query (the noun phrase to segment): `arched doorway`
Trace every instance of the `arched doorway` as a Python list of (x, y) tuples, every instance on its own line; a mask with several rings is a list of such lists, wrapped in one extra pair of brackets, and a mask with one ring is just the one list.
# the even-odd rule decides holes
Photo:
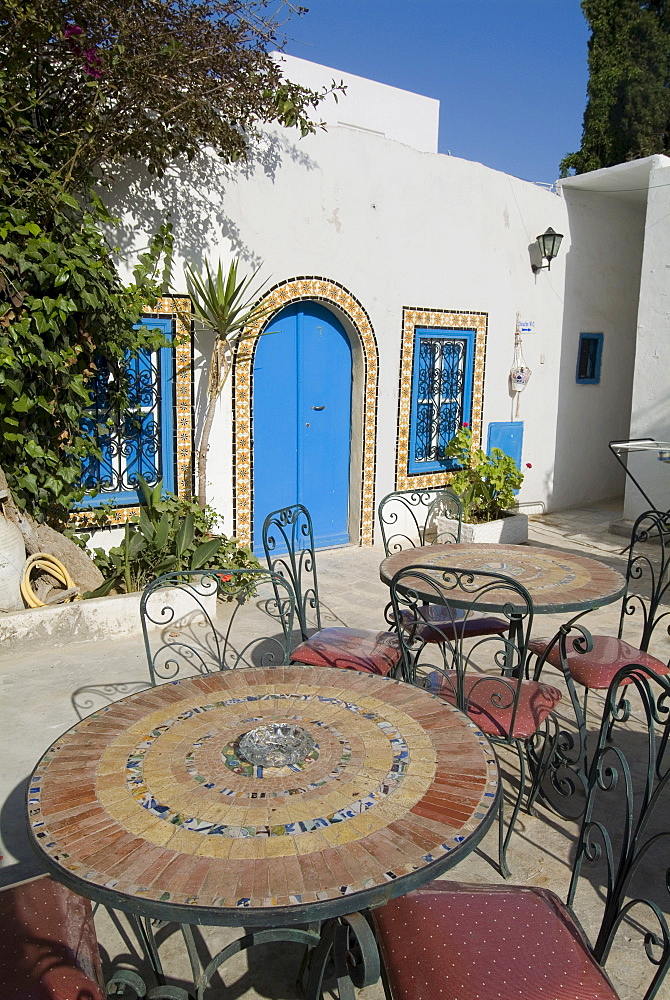
[(263, 520), (269, 511), (298, 502), (307, 507), (312, 515), (317, 548), (349, 542), (349, 482), (351, 435), (352, 358), (351, 345), (344, 328), (333, 312), (319, 302), (304, 299), (286, 306), (273, 319), (257, 342), (253, 365), (253, 451), (254, 549), (260, 551)]

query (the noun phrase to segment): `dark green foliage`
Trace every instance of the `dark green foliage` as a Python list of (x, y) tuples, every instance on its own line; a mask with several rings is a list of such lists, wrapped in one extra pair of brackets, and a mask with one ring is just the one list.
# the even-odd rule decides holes
[[(100, 198), (100, 189), (129, 158), (137, 160), (159, 175), (176, 156), (192, 157), (203, 145), (212, 146), (228, 162), (244, 156), (261, 122), (276, 122), (308, 132), (316, 129), (307, 112), (318, 104), (320, 95), (282, 80), (280, 68), (266, 50), (278, 30), (261, 0), (0, 0), (0, 371), (0, 461), (18, 505), (59, 527), (76, 495), (82, 457), (96, 446), (80, 435), (80, 419), (89, 402), (87, 388), (98, 355), (106, 357), (112, 370), (127, 351), (158, 346), (160, 338), (145, 329), (133, 331), (144, 309), (153, 307), (167, 277), (160, 258), (170, 256), (169, 226), (163, 227), (138, 265), (132, 285), (121, 281), (113, 254), (101, 234), (100, 225), (110, 221)], [(122, 372), (115, 386), (121, 404), (125, 390)]]
[(493, 448), (490, 457), (481, 449), (473, 447), (472, 430), (463, 425), (447, 445), (443, 457), (455, 460), (460, 467), (450, 478), (450, 487), (460, 498), (463, 509), (463, 520), (470, 523), (483, 523), (500, 518), (515, 502), (514, 490), (520, 489), (524, 477), (511, 457), (498, 448)]
[(589, 46), (589, 66), (588, 101), (584, 116), (581, 150), (565, 157), (561, 164), (561, 176), (565, 176), (572, 170), (581, 173), (653, 154), (670, 152), (670, 0), (582, 0), (582, 9), (592, 30)]
[[(123, 285), (92, 215), (85, 213), (76, 218), (56, 211), (50, 231), (31, 219), (27, 210), (4, 208), (0, 208), (0, 459), (18, 506), (29, 509), (38, 520), (47, 518), (57, 527), (66, 517), (71, 501), (84, 495), (78, 484), (82, 457), (97, 450), (94, 442), (80, 434), (81, 414), (89, 402), (87, 385), (95, 369), (96, 355), (108, 358), (113, 370), (127, 350), (161, 345), (162, 335), (145, 327), (133, 331), (145, 304), (154, 301), (162, 286), (163, 276), (158, 266), (162, 252), (169, 244), (169, 234), (161, 232), (136, 269), (136, 284)], [(117, 384), (119, 396), (124, 396), (121, 378)]]
[(0, 46), (4, 64), (0, 72), (0, 172), (20, 183), (21, 193), (45, 206), (64, 191), (88, 190), (92, 173), (108, 177), (117, 166), (132, 158), (147, 165), (150, 171), (162, 173), (177, 156), (193, 157), (203, 145), (210, 145), (228, 162), (244, 156), (259, 124), (276, 121), (307, 133), (315, 129), (307, 110), (318, 105), (320, 95), (282, 79), (280, 68), (266, 50), (276, 39), (278, 25), (266, 12), (266, 0), (24, 0), (0, 0)]
[[(162, 481), (151, 488), (140, 475), (139, 484), (143, 504), (138, 520), (126, 523), (123, 543), (107, 552), (99, 548), (95, 550), (95, 562), (105, 577), (105, 581), (97, 590), (86, 595), (90, 597), (107, 596), (111, 591), (128, 592), (140, 590), (151, 580), (167, 572), (219, 568), (259, 568), (260, 565), (249, 549), (240, 547), (236, 540), (222, 536), (214, 537), (210, 534), (217, 514), (209, 508), (202, 509), (196, 500), (182, 500), (171, 494), (162, 494)], [(243, 574), (235, 577), (235, 590), (253, 582)], [(225, 571), (221, 578), (220, 591), (226, 593)]]

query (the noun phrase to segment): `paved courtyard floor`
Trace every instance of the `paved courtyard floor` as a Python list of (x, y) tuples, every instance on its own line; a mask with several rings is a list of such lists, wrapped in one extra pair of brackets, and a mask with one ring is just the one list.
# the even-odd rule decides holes
[[(24, 817), (24, 798), (27, 779), (36, 761), (58, 735), (78, 721), (70, 697), (81, 685), (146, 679), (148, 671), (141, 634), (130, 637), (33, 650), (25, 655), (0, 656), (0, 731), (4, 735), (0, 774), (0, 885), (34, 876), (40, 869), (27, 841)], [(340, 622), (356, 627), (383, 629), (383, 613), (389, 590), (379, 581), (378, 568), (384, 552), (379, 548), (346, 547), (318, 553), (320, 597), (327, 610), (324, 625)], [(577, 827), (540, 804), (535, 817), (522, 812), (508, 852), (513, 882), (549, 887), (565, 899)], [(625, 558), (620, 554), (626, 540), (608, 533), (608, 525), (621, 516), (619, 504), (602, 504), (531, 519), (531, 544), (590, 554), (624, 570)], [(221, 983), (208, 997), (291, 999), (300, 995), (294, 982), (302, 950), (295, 944), (263, 945), (228, 964)], [(103, 952), (111, 960), (137, 968), (136, 944), (122, 917), (113, 919), (102, 910), (96, 919)], [(478, 852), (466, 859), (446, 877), (482, 884), (503, 882), (495, 867), (497, 833), (494, 827)], [(624, 941), (624, 954), (616, 955), (610, 971), (623, 1000), (641, 995), (648, 967), (629, 956)], [(177, 935), (166, 927), (161, 951), (174, 983), (180, 983), (186, 967), (186, 955)], [(589, 614), (589, 629), (616, 635), (619, 604)], [(591, 886), (576, 907), (587, 931), (594, 926), (598, 911), (598, 886)], [(238, 931), (204, 931), (207, 949), (217, 948)], [(536, 619), (535, 634), (552, 634), (565, 617)], [(590, 699), (589, 728), (596, 729), (604, 700), (596, 695)], [(513, 759), (500, 756), (506, 785), (517, 781)], [(660, 637), (652, 651), (666, 661), (670, 656), (670, 639)], [(361, 1000), (382, 1000), (381, 983), (359, 992)], [(569, 725), (569, 703), (565, 699), (560, 712)], [(554, 671), (546, 679), (560, 687), (562, 682)], [(670, 983), (658, 995), (670, 998)]]

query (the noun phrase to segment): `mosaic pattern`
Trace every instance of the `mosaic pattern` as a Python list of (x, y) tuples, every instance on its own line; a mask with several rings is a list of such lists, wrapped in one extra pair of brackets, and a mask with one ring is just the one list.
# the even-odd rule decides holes
[[(309, 277), (283, 282), (269, 291), (261, 302), (274, 314), (289, 304), (304, 299), (321, 302), (334, 307), (351, 322), (359, 337), (364, 364), (362, 477), (360, 520), (360, 543), (368, 545), (373, 543), (374, 495), (378, 367), (378, 352), (375, 337), (368, 315), (358, 301), (342, 286), (323, 278)], [(254, 351), (261, 329), (270, 320), (266, 319), (249, 328), (250, 338), (239, 345), (233, 372), (234, 420), (234, 511), (235, 535), (243, 545), (251, 545), (253, 500), (252, 491), (253, 476), (252, 419), (252, 379)]]
[[(145, 313), (147, 317), (168, 317), (173, 321), (174, 335), (175, 373), (174, 384), (176, 467), (176, 491), (178, 496), (188, 498), (193, 495), (193, 419), (192, 376), (191, 307), (190, 299), (185, 296), (170, 296), (158, 299), (156, 309)], [(109, 518), (108, 524), (122, 524), (139, 515), (139, 506), (116, 507)], [(76, 527), (85, 528), (95, 524), (95, 511), (79, 510), (69, 516)]]
[[(620, 573), (597, 560), (556, 550), (516, 545), (507, 546), (477, 543), (427, 546), (420, 550), (422, 564), (434, 566), (438, 570), (443, 567), (456, 567), (460, 569), (498, 573), (508, 576), (522, 584), (530, 592), (535, 612), (578, 611), (611, 603), (621, 597), (626, 582)], [(395, 572), (418, 561), (415, 549), (409, 549), (388, 557), (381, 563), (380, 574), (382, 581), (390, 585)], [(509, 591), (500, 591), (500, 600), (496, 604), (496, 591), (489, 591), (486, 596), (487, 604), (476, 604), (483, 610), (501, 611), (504, 604), (509, 603)], [(450, 591), (456, 601), (472, 602), (472, 595), (457, 589)], [(404, 582), (410, 587), (412, 577), (407, 577)]]
[[(272, 669), (246, 669), (174, 682), (138, 693), (91, 716), (58, 740), (41, 759), (29, 785), (28, 808), (32, 832), (51, 869), (68, 871), (85, 883), (133, 896), (188, 906), (214, 907), (223, 911), (293, 905), (339, 899), (425, 869), (425, 881), (434, 876), (431, 867), (476, 832), (497, 799), (497, 765), (487, 740), (467, 718), (427, 692), (387, 678), (317, 667), (281, 667)], [(319, 751), (299, 767), (245, 769), (235, 749), (248, 729), (272, 722), (298, 724), (312, 734)]]
[(473, 442), (481, 442), (484, 377), (487, 327), (487, 313), (457, 312), (442, 310), (424, 310), (404, 307), (400, 371), (397, 454), (396, 461), (396, 490), (419, 488), (432, 488), (446, 485), (450, 478), (447, 472), (436, 472), (424, 474), (409, 474), (410, 425), (412, 384), (412, 373), (415, 333), (417, 327), (439, 330), (452, 329), (475, 330), (475, 345), (471, 423)]

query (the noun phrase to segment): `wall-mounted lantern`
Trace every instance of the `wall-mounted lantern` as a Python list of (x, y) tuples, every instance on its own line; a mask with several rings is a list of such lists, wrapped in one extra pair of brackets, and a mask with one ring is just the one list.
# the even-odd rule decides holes
[(556, 233), (550, 226), (543, 234), (537, 236), (536, 238), (540, 253), (542, 258), (547, 260), (547, 263), (542, 265), (532, 264), (532, 269), (535, 273), (544, 268), (550, 269), (551, 262), (557, 255), (563, 238), (563, 234)]

